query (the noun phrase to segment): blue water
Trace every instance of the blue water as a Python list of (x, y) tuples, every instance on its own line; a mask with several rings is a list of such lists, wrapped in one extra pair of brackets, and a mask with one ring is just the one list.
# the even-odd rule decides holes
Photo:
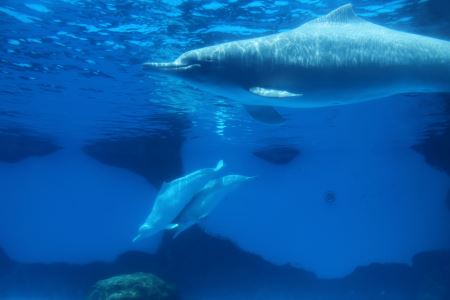
[[(141, 1), (73, 0), (24, 1), (2, 0), (0, 4), (0, 250), (0, 299), (82, 299), (97, 280), (124, 273), (140, 271), (158, 274), (178, 287), (184, 299), (450, 299), (450, 94), (405, 94), (358, 104), (314, 109), (278, 108), (286, 121), (277, 125), (264, 124), (252, 119), (238, 101), (216, 97), (179, 79), (144, 72), (142, 64), (147, 61), (171, 61), (185, 51), (228, 41), (261, 36), (291, 30), (348, 2), (339, 0), (259, 1), (185, 1), (181, 0)], [(226, 163), (226, 173), (257, 176), (227, 197), (204, 221), (174, 239), (160, 234), (132, 244), (132, 240), (151, 209), (161, 184), (202, 168), (213, 167), (222, 158)], [(449, 2), (445, 0), (361, 0), (352, 2), (355, 12), (366, 20), (394, 29), (450, 40)], [(130, 251), (138, 256), (121, 264), (115, 258)], [(98, 261), (112, 264), (108, 270), (87, 264)], [(295, 272), (309, 272), (314, 279), (300, 280)], [(149, 254), (148, 260), (135, 253)]]

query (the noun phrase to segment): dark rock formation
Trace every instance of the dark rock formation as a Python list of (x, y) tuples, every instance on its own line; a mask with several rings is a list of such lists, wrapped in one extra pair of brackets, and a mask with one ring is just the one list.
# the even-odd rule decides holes
[(324, 195), (324, 199), (325, 203), (331, 205), (336, 203), (336, 196), (335, 192), (331, 191), (326, 191)]
[(8, 130), (0, 130), (0, 161), (11, 163), (17, 162), (31, 156), (43, 156), (51, 154), (59, 150), (60, 148), (52, 139), (36, 135), (21, 129), (10, 129)]
[(0, 299), (2, 295), (2, 291), (4, 291), (9, 288), (6, 284), (6, 281), (9, 275), (12, 271), (12, 267), (14, 266), (14, 262), (10, 260), (8, 256), (4, 253), (4, 252), (0, 247)]
[(4, 270), (5, 269), (9, 268), (14, 264), (6, 254), (3, 250), (3, 249), (0, 248), (0, 269)]
[(134, 273), (132, 274), (119, 275), (110, 278), (104, 279), (96, 283), (87, 299), (90, 300), (108, 300), (112, 299), (117, 300), (174, 300), (178, 298), (174, 287), (151, 273)]
[[(211, 289), (216, 290), (226, 289), (230, 291), (248, 290), (257, 286), (260, 293), (269, 292), (275, 286), (281, 286), (285, 289), (293, 291), (296, 296), (303, 296), (304, 290), (315, 282), (315, 277), (313, 273), (298, 269), (288, 265), (280, 266), (273, 265), (257, 255), (245, 252), (228, 240), (208, 236), (199, 227), (195, 226), (174, 239), (167, 234), (157, 255), (167, 271), (166, 277), (171, 279), (184, 293), (193, 293), (193, 287), (206, 286)], [(271, 283), (266, 285), (262, 283)]]
[(287, 164), (300, 154), (300, 151), (296, 148), (292, 146), (270, 146), (252, 151), (255, 156), (260, 158), (271, 163), (276, 164), (282, 165), (283, 164)]
[(416, 282), (417, 295), (418, 295), (417, 299), (423, 300), (428, 299), (438, 299), (445, 300), (450, 299), (450, 256), (448, 252), (433, 252), (433, 256), (428, 253), (423, 253), (416, 255), (413, 259), (413, 273), (415, 278), (420, 278), (422, 279)]
[(442, 113), (448, 117), (446, 124), (444, 124), (444, 128), (439, 130), (431, 129), (424, 140), (417, 144), (412, 146), (412, 150), (413, 149), (422, 154), (425, 158), (426, 162), (437, 169), (445, 172), (450, 175), (450, 106), (450, 94), (440, 94), (446, 106), (445, 111)]
[(414, 145), (412, 148), (420, 153), (424, 155), (426, 162), (437, 169), (445, 172), (450, 175), (450, 125), (442, 132), (431, 132), (428, 136), (422, 143)]
[[(9, 268), (0, 268), (0, 298), (12, 295), (33, 298), (84, 299), (94, 284), (99, 280), (113, 276), (138, 272), (152, 273), (174, 284), (182, 295), (195, 299), (206, 291), (215, 295), (228, 295), (231, 300), (237, 294), (240, 298), (261, 299), (261, 295), (273, 295), (276, 290), (284, 299), (335, 299), (358, 300), (362, 299), (383, 300), (415, 299), (420, 300), (431, 299), (450, 300), (449, 288), (450, 284), (450, 252), (430, 252), (422, 253), (414, 257), (412, 265), (400, 264), (373, 264), (358, 268), (351, 274), (343, 278), (326, 280), (316, 278), (312, 273), (290, 266), (278, 266), (270, 263), (258, 256), (244, 252), (229, 241), (208, 236), (196, 226), (174, 240), (167, 236), (158, 252), (152, 255), (139, 252), (128, 252), (120, 256), (113, 263), (96, 263), (85, 265), (55, 264), (15, 264)], [(10, 259), (0, 257), (2, 262)]]
[(449, 189), (446, 196), (445, 202), (446, 206), (450, 213), (450, 189)]
[(157, 120), (151, 121), (162, 123), (162, 129), (131, 136), (115, 137), (111, 139), (95, 140), (84, 146), (83, 151), (92, 157), (105, 164), (126, 169), (142, 176), (150, 182), (154, 187), (159, 188), (164, 181), (170, 181), (182, 175), (183, 171), (181, 153), (181, 148), (184, 141), (184, 130), (190, 127), (189, 121), (185, 118), (174, 115), (168, 115), (166, 116), (159, 116)]

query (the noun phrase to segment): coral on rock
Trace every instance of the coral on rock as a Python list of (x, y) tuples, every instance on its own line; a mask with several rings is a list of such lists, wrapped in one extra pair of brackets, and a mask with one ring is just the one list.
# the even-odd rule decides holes
[(98, 281), (94, 286), (92, 291), (88, 297), (88, 300), (173, 300), (177, 299), (175, 288), (158, 277), (149, 273), (135, 273), (131, 274), (120, 275)]

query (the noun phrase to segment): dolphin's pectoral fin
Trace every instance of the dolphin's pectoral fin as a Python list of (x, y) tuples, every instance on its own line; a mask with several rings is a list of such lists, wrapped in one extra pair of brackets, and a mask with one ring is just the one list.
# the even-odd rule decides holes
[(249, 90), (250, 92), (259, 96), (271, 98), (280, 98), (295, 97), (299, 97), (304, 95), (302, 94), (292, 93), (288, 91), (283, 90), (269, 89), (264, 88), (260, 87), (251, 87)]
[(177, 228), (181, 225), (176, 223), (174, 224), (170, 224), (164, 229), (168, 230), (172, 230)]
[(279, 124), (284, 122), (285, 121), (284, 117), (279, 114), (273, 107), (269, 106), (260, 106), (244, 105), (244, 107), (249, 115), (256, 120), (264, 123), (271, 124)]

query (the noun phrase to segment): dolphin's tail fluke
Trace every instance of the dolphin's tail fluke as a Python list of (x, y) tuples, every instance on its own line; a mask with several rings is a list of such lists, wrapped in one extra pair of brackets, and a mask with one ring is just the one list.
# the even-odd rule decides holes
[(215, 171), (217, 172), (221, 170), (225, 165), (223, 160), (220, 160), (214, 170)]

